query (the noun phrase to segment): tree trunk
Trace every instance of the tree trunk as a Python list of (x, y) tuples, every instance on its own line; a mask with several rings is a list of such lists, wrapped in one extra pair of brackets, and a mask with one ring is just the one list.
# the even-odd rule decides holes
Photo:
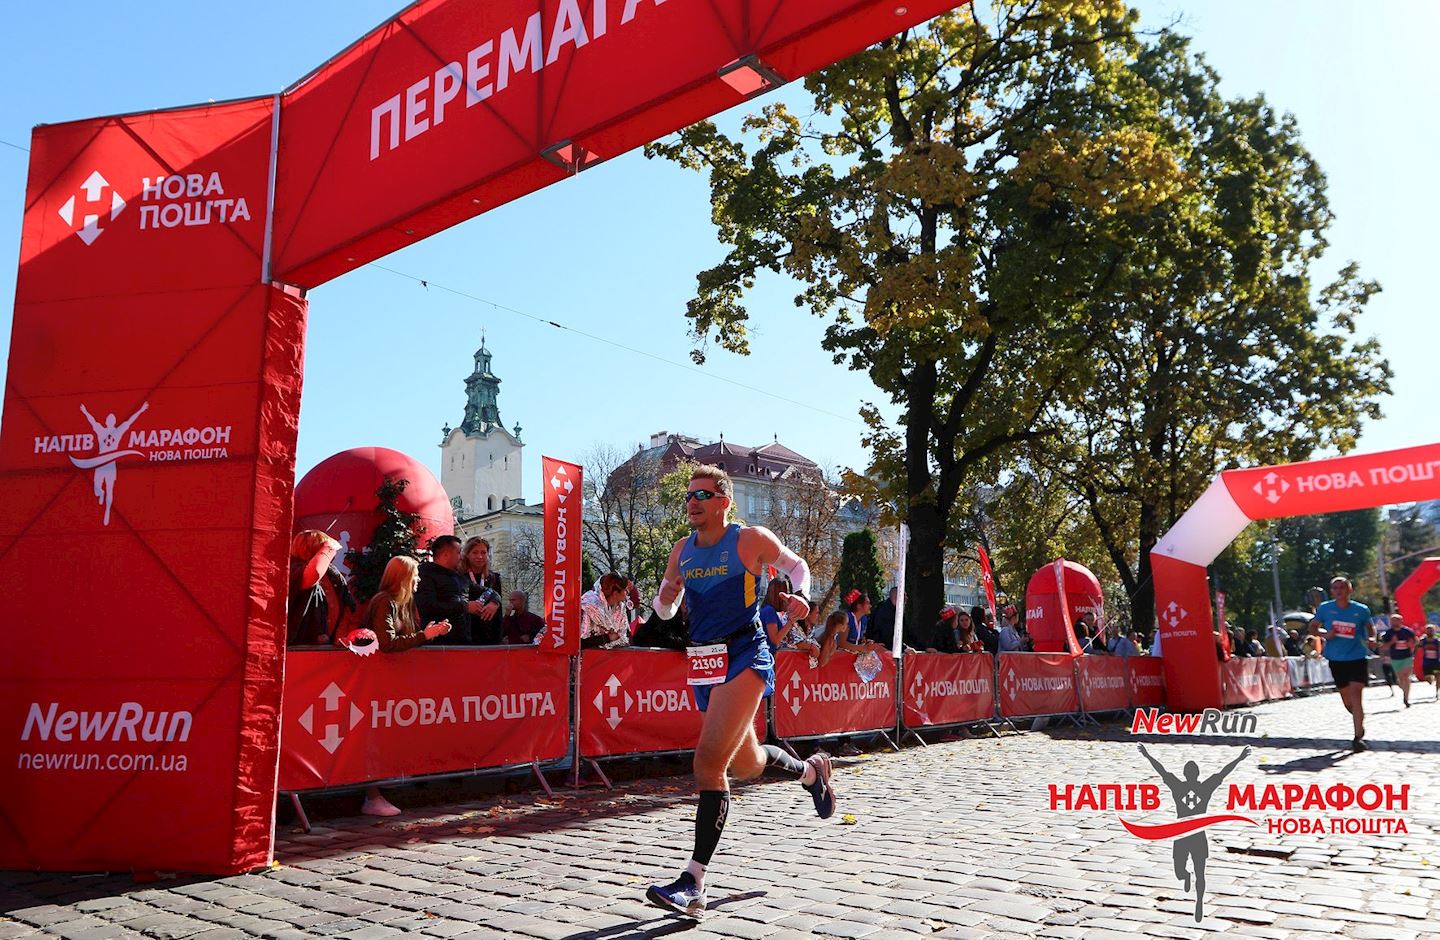
[(945, 527), (937, 507), (930, 501), (911, 505), (909, 519), (910, 539), (907, 555), (906, 604), (905, 616), (908, 622), (919, 627), (917, 634), (924, 636), (937, 621), (944, 602), (943, 544)]

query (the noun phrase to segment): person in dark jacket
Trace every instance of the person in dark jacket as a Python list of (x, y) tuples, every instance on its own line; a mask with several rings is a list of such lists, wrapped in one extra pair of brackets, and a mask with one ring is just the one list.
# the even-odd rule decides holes
[(999, 642), (999, 633), (994, 624), (988, 608), (978, 605), (972, 608), (972, 620), (976, 637), (981, 643), (985, 651), (993, 655), (998, 654)]
[(414, 596), (421, 622), (448, 621), (452, 628), (448, 637), (440, 642), (452, 645), (469, 645), (476, 641), (472, 631), (472, 615), (478, 615), (488, 603), (499, 603), (492, 590), (472, 583), (467, 577), (460, 574), (461, 541), (453, 535), (441, 535), (432, 540), (430, 547), (433, 560), (419, 564), (420, 584)]
[(884, 601), (876, 605), (869, 619), (867, 630), (867, 638), (882, 645), (887, 650), (892, 648), (893, 642), (898, 588), (892, 587)]

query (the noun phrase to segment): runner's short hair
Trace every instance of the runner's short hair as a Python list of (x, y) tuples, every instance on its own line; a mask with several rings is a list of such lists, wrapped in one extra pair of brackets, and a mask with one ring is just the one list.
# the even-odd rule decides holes
[(712, 481), (718, 494), (727, 498), (732, 498), (732, 487), (731, 480), (726, 471), (715, 465), (702, 464), (694, 467), (690, 479), (693, 481), (697, 479), (707, 479)]

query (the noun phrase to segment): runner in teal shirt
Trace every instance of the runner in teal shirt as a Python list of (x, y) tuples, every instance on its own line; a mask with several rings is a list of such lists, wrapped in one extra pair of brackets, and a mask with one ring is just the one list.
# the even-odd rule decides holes
[(1363, 694), (1368, 681), (1367, 657), (1373, 640), (1370, 609), (1366, 605), (1351, 601), (1352, 584), (1346, 577), (1338, 576), (1329, 584), (1333, 600), (1320, 604), (1309, 626), (1310, 633), (1324, 638), (1323, 656), (1328, 660), (1342, 703), (1351, 716), (1354, 730), (1352, 749), (1357, 751), (1365, 750), (1364, 732)]

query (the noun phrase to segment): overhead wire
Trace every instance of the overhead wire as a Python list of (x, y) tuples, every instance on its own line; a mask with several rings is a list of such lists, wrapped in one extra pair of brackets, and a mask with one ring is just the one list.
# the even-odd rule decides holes
[(455, 288), (371, 261), (367, 266), (416, 283), (427, 289), (433, 288), (547, 326), (638, 355), (739, 388), (859, 426), (865, 426), (863, 421), (836, 413), (812, 404), (787, 397), (765, 389), (719, 375), (691, 365), (661, 356), (649, 351), (617, 342), (609, 338), (576, 328), (549, 318), (537, 315)]

